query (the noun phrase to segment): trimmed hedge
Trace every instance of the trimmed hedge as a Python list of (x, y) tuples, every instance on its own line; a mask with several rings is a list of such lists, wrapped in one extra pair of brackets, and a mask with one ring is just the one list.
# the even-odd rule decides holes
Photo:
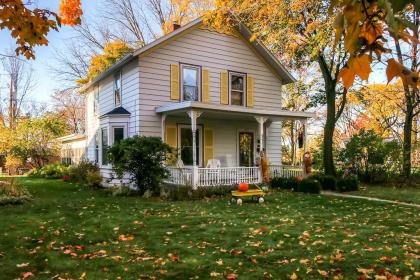
[(337, 180), (334, 176), (328, 175), (318, 174), (316, 174), (310, 177), (319, 181), (323, 190), (329, 190), (333, 191), (337, 190)]
[(359, 182), (356, 176), (350, 176), (348, 177), (338, 179), (337, 184), (337, 190), (341, 192), (357, 191), (358, 190)]
[(321, 185), (319, 181), (315, 179), (311, 178), (304, 178), (302, 181), (301, 180), (297, 186), (297, 187), (296, 191), (299, 192), (317, 194), (319, 194), (321, 190)]
[(295, 178), (276, 177), (275, 177), (271, 179), (269, 184), (272, 189), (296, 189), (298, 184), (296, 178)]

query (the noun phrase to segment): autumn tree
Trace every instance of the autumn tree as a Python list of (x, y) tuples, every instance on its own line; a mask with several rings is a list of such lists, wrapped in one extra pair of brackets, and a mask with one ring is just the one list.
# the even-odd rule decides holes
[[(313, 81), (308, 81), (308, 79), (299, 78), (297, 82), (287, 85), (283, 92), (282, 99), (283, 100), (282, 105), (283, 109), (294, 111), (306, 111), (310, 108), (312, 104), (310, 100), (310, 94), (311, 86), (313, 86)], [(290, 146), (290, 160), (292, 165), (295, 165), (297, 162), (297, 152), (299, 145), (299, 137), (302, 137), (303, 133), (303, 125), (295, 120), (292, 120), (283, 122), (283, 142), (285, 142), (286, 146)]]
[(106, 44), (102, 54), (94, 55), (91, 59), (88, 73), (86, 77), (78, 80), (77, 81), (78, 84), (85, 84), (92, 80), (98, 75), (127, 54), (133, 50), (132, 48), (128, 46), (125, 42), (119, 41), (114, 41)]
[(397, 140), (402, 147), (403, 141), (403, 129), (405, 114), (404, 90), (401, 82), (389, 85), (383, 84), (375, 84), (369, 85), (359, 90), (349, 98), (348, 104), (353, 106), (358, 118), (363, 117), (364, 121), (363, 129), (372, 130), (383, 138), (391, 138)]
[(53, 115), (47, 115), (37, 118), (27, 118), (19, 122), (15, 132), (14, 132), (9, 140), (11, 148), (10, 150), (10, 154), (17, 158), (21, 159), (24, 162), (30, 159), (29, 163), (36, 167), (41, 167), (48, 162), (51, 157), (57, 155), (59, 147), (56, 138), (57, 138), (63, 135), (65, 127), (64, 123)]
[(47, 34), (52, 30), (56, 30), (63, 24), (72, 26), (80, 23), (80, 18), (82, 14), (81, 0), (61, 0), (59, 13), (46, 9), (39, 8), (38, 5), (34, 5), (33, 1), (11, 0), (0, 0), (0, 29), (9, 29), (12, 37), (16, 39), (17, 48), (16, 49), (16, 55), (22, 54), (27, 58), (35, 58), (34, 51), (34, 46), (48, 45)]
[[(217, 10), (208, 16), (208, 20), (215, 28), (223, 30), (230, 29), (241, 21), (250, 28), (254, 35), (251, 39), (259, 38), (286, 63), (294, 68), (303, 68), (315, 63), (322, 76), (323, 86), (318, 95), (319, 104), (325, 104), (327, 108), (326, 119), (324, 128), (323, 159), (325, 174), (336, 175), (332, 148), (335, 125), (343, 112), (346, 102), (348, 90), (339, 83), (339, 74), (344, 65), (348, 55), (344, 48), (342, 40), (334, 41), (333, 19), (328, 14), (331, 1), (299, 0), (267, 0), (259, 1), (243, 0), (237, 1), (225, 0), (216, 2)], [(358, 74), (364, 78), (370, 71), (369, 60), (365, 56), (354, 59), (356, 64), (363, 64), (363, 72)]]
[(67, 88), (69, 89), (55, 91), (51, 96), (53, 103), (55, 113), (57, 117), (65, 122), (66, 126), (66, 132), (71, 134), (74, 133), (84, 133), (85, 129), (85, 96), (81, 94), (74, 88)]
[[(354, 75), (360, 71), (360, 67), (351, 61), (356, 57), (367, 56), (371, 62), (382, 61), (382, 57), (386, 58), (386, 72), (389, 83), (395, 77), (399, 77), (402, 81), (404, 90), (405, 106), (404, 138), (403, 146), (404, 154), (402, 176), (409, 177), (411, 170), (411, 159), (412, 141), (413, 121), (419, 113), (420, 97), (418, 89), (419, 77), (418, 63), (419, 25), (419, 13), (420, 5), (418, 1), (410, 0), (368, 0), (354, 1), (347, 0), (332, 2), (330, 10), (338, 9), (334, 27), (336, 34), (336, 39), (344, 38), (346, 51), (351, 54), (346, 66), (340, 74), (346, 85), (350, 86), (353, 82)], [(390, 48), (384, 46), (389, 41)]]

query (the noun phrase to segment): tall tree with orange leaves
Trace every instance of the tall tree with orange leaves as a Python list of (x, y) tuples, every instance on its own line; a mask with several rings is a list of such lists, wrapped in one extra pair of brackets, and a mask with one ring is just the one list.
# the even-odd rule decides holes
[(16, 55), (23, 54), (27, 59), (35, 58), (34, 49), (35, 46), (48, 45), (47, 35), (51, 29), (57, 31), (61, 24), (73, 26), (80, 23), (80, 18), (82, 14), (82, 9), (80, 0), (61, 0), (59, 13), (46, 9), (38, 8), (32, 1), (14, 0), (0, 0), (0, 29), (10, 29), (12, 37), (16, 39), (16, 43), (18, 46), (16, 49)]
[[(317, 65), (316, 69), (322, 76), (323, 83), (322, 88), (317, 97), (317, 101), (327, 107), (326, 121), (324, 126), (323, 147), (323, 161), (325, 174), (336, 175), (333, 153), (333, 138), (336, 124), (345, 107), (347, 96), (347, 90), (338, 82), (338, 76), (348, 56), (341, 41), (337, 44), (334, 40), (333, 21), (328, 12), (330, 1), (308, 0), (217, 0), (216, 5), (216, 10), (208, 15), (207, 19), (214, 28), (227, 31), (240, 22), (248, 26), (254, 34), (251, 39), (260, 39), (286, 63), (291, 67), (303, 69), (313, 64)], [(357, 58), (356, 63), (366, 63), (366, 57)], [(370, 71), (370, 67), (367, 63), (366, 73)]]
[[(345, 46), (350, 55), (345, 68), (339, 73), (346, 86), (351, 86), (355, 75), (362, 72), (364, 67), (352, 62), (356, 57), (369, 57), (369, 63), (381, 61), (383, 56), (387, 60), (381, 63), (387, 64), (386, 73), (389, 82), (396, 77), (400, 77), (404, 89), (405, 111), (403, 146), (403, 162), (402, 173), (403, 177), (409, 177), (411, 172), (412, 137), (413, 131), (413, 122), (419, 113), (420, 97), (418, 87), (419, 81), (419, 54), (418, 50), (420, 26), (420, 2), (415, 0), (363, 0), (357, 1), (344, 0), (340, 1), (332, 1), (329, 11), (336, 10), (336, 16), (334, 26), (337, 40), (344, 38)], [(387, 43), (393, 47), (385, 47)]]

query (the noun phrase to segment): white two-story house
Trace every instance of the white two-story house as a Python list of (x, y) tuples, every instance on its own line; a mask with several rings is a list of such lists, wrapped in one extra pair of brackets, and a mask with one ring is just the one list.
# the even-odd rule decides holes
[(87, 95), (87, 159), (98, 163), (104, 178), (108, 178), (113, 170), (104, 157), (105, 148), (122, 138), (139, 135), (160, 137), (177, 151), (178, 162), (170, 167), (171, 175), (169, 182), (179, 184), (191, 184), (195, 186), (207, 186), (217, 184), (230, 184), (241, 181), (256, 182), (262, 180), (257, 165), (259, 151), (265, 150), (269, 161), (273, 168), (281, 166), (281, 143), (282, 121), (294, 119), (306, 123), (307, 118), (313, 117), (312, 113), (286, 111), (282, 110), (282, 86), (295, 80), (285, 67), (257, 40), (250, 42), (251, 32), (244, 26), (239, 24), (236, 32), (232, 35), (217, 32), (205, 26), (202, 17), (137, 50), (126, 56), (83, 88)]

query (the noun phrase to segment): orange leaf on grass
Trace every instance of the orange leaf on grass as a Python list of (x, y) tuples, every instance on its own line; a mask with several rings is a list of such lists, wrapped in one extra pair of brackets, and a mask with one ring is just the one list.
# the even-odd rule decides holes
[(118, 238), (119, 241), (129, 241), (134, 240), (134, 236), (130, 235), (126, 235), (122, 234), (123, 235), (119, 235)]

